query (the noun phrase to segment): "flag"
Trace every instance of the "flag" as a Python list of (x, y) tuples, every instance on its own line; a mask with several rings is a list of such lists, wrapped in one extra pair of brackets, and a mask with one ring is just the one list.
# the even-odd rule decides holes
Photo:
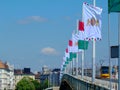
[(113, 12), (120, 12), (120, 0), (108, 0), (108, 13)]
[(65, 61), (66, 66), (68, 63), (69, 65), (69, 61)]
[(72, 49), (72, 42), (73, 44), (72, 40), (69, 40), (68, 51), (70, 52), (68, 53), (73, 52)]
[(88, 41), (83, 40), (79, 40), (78, 43), (78, 49), (80, 49), (87, 50), (88, 48)]
[(72, 33), (72, 39), (70, 40), (69, 41), (68, 51), (71, 52), (77, 53), (78, 51), (78, 41), (79, 37), (76, 35), (78, 34)]
[(65, 55), (66, 59), (68, 57), (69, 59), (69, 53), (68, 48), (66, 48)]
[(66, 53), (68, 53), (68, 48), (66, 48)]
[(84, 27), (84, 22), (83, 22), (79, 20), (79, 25), (78, 34), (79, 40), (85, 40), (85, 36)]
[(88, 3), (83, 3), (83, 16), (84, 28), (85, 38), (87, 39), (91, 39), (89, 40), (93, 39), (97, 39), (95, 40), (100, 39), (101, 39), (101, 17), (102, 9), (98, 7), (96, 7), (92, 5), (86, 4)]
[(72, 40), (69, 40), (69, 46), (72, 46)]
[(71, 62), (72, 60), (72, 59), (77, 57), (77, 54), (72, 52), (70, 52), (70, 58), (69, 58)]
[(88, 47), (88, 40), (85, 40), (85, 36), (84, 27), (84, 22), (80, 21), (79, 20), (79, 24), (78, 37), (78, 47), (79, 51), (86, 50)]
[(72, 52), (77, 53), (78, 51), (78, 40), (79, 38), (76, 33), (72, 33), (72, 41), (73, 43), (72, 48)]
[(84, 22), (80, 21), (78, 23), (78, 30), (80, 31), (84, 31)]

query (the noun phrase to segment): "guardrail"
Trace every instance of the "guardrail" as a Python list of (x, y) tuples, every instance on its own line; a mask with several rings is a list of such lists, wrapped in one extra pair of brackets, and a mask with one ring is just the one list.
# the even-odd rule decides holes
[[(72, 90), (109, 90), (110, 89), (110, 85), (109, 81), (107, 81), (99, 79), (95, 79), (95, 82), (93, 83), (92, 84), (91, 80), (92, 82), (91, 77), (84, 76), (83, 79), (82, 79), (80, 75), (78, 76), (73, 76), (68, 74), (64, 74), (62, 78), (62, 80), (66, 80), (69, 85), (74, 89)], [(114, 82), (110, 83), (112, 84), (112, 90), (117, 90), (117, 81), (116, 83)]]

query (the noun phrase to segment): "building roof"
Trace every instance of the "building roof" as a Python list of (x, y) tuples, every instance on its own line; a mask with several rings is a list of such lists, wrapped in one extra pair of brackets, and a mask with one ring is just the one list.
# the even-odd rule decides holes
[(58, 68), (56, 68), (51, 71), (53, 72), (60, 72), (60, 69)]
[(35, 78), (38, 79), (40, 79), (40, 75), (41, 75), (39, 71), (36, 75), (35, 73)]
[(14, 74), (17, 75), (35, 75), (31, 72), (25, 72), (24, 70), (18, 69), (14, 69)]
[(3, 63), (0, 59), (0, 69), (8, 69), (8, 65), (5, 63)]
[(22, 70), (20, 69), (14, 69), (14, 74), (17, 75), (21, 75), (22, 74)]

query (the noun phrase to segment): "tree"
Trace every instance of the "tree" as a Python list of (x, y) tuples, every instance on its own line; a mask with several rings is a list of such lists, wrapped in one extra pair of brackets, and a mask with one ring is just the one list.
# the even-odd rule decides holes
[(40, 84), (37, 80), (33, 80), (32, 83), (34, 84), (35, 88), (35, 90), (40, 90)]
[(16, 88), (16, 90), (35, 90), (35, 87), (33, 83), (32, 83), (30, 78), (28, 77), (24, 77), (17, 83)]
[(45, 81), (40, 83), (40, 90), (42, 90), (46, 88), (48, 88), (48, 80), (46, 79)]

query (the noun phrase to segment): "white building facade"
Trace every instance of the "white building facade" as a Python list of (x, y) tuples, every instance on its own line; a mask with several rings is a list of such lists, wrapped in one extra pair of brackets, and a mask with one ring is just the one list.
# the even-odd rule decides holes
[(2, 61), (0, 61), (0, 90), (14, 90), (14, 67), (6, 63), (2, 63)]

